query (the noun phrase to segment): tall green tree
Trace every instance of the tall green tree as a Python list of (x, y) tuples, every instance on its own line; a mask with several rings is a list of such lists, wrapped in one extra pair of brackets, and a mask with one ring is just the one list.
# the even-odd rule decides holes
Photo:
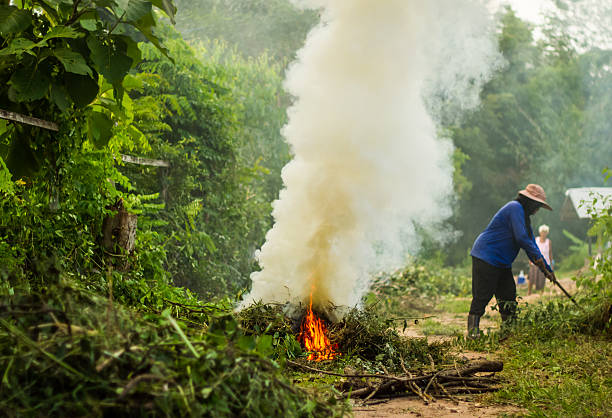
[(297, 50), (301, 48), (308, 32), (319, 21), (317, 12), (310, 10), (299, 10), (288, 0), (178, 0), (179, 12), (177, 16), (177, 27), (187, 40), (198, 40), (217, 39), (226, 41), (231, 45), (235, 45), (242, 54), (246, 56), (256, 57), (266, 52), (275, 59), (287, 64), (293, 59)]
[[(611, 159), (608, 125), (604, 121), (605, 107), (609, 101), (608, 95), (602, 92), (610, 75), (608, 54), (598, 51), (580, 54), (556, 37), (535, 41), (532, 27), (518, 18), (510, 8), (502, 17), (499, 46), (507, 62), (506, 68), (487, 84), (481, 93), (481, 107), (467, 116), (459, 125), (449, 127), (455, 145), (466, 157), (461, 165), (461, 174), (471, 187), (460, 195), (452, 224), (464, 234), (453, 247), (453, 260), (458, 261), (464, 257), (476, 237), (499, 207), (516, 196), (516, 192), (529, 183), (540, 183), (545, 189), (554, 208), (560, 209), (566, 188), (571, 187), (599, 185), (602, 181), (599, 173)], [(551, 224), (557, 255), (562, 254), (569, 244), (561, 230), (573, 226), (561, 223), (558, 212), (541, 213), (536, 216), (534, 227), (543, 222)]]
[(174, 64), (153, 47), (144, 47), (142, 63), (138, 67), (135, 77), (140, 86), (130, 91), (136, 127), (146, 134), (150, 148), (146, 155), (170, 161), (171, 168), (155, 174), (151, 168), (124, 167), (120, 169), (131, 179), (131, 185), (137, 193), (148, 195), (159, 194), (163, 209), (144, 212), (165, 250), (164, 266), (177, 284), (187, 286), (203, 295), (217, 295), (235, 291), (245, 286), (254, 267), (254, 252), (262, 243), (271, 223), (271, 203), (276, 197), (280, 188), (280, 170), (289, 157), (288, 147), (280, 136), (280, 129), (285, 121), (286, 97), (282, 90), (282, 67), (266, 56), (248, 59), (222, 42), (200, 43), (194, 48), (187, 44), (175, 30), (165, 26), (164, 37)]

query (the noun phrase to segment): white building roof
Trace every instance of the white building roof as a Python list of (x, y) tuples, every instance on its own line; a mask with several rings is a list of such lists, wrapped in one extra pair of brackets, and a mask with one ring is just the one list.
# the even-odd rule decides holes
[[(566, 191), (566, 197), (560, 215), (562, 220), (581, 219), (591, 219), (589, 212), (594, 211), (599, 214), (605, 209), (609, 208), (612, 203), (612, 187), (586, 187), (582, 188), (571, 188)], [(594, 205), (593, 199), (597, 199)]]

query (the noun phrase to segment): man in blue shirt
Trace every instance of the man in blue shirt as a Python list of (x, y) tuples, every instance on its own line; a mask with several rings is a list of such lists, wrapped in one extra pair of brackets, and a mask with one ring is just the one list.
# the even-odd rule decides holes
[(546, 196), (542, 187), (535, 184), (530, 184), (523, 190), (519, 191), (517, 199), (508, 203), (497, 212), (485, 230), (479, 235), (474, 244), (471, 252), (472, 260), (472, 293), (473, 297), (468, 318), (468, 336), (473, 338), (480, 335), (479, 325), (480, 317), (484, 314), (486, 306), (495, 294), (503, 324), (512, 319), (516, 311), (516, 287), (511, 267), (521, 247), (526, 252), (530, 260), (542, 270), (548, 279), (553, 279), (552, 270), (536, 245), (530, 222), (530, 216), (534, 214), (542, 207), (552, 210), (546, 201)]

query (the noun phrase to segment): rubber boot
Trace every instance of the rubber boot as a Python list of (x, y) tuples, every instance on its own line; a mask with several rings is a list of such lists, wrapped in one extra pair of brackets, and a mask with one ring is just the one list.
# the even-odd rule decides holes
[(517, 314), (517, 305), (516, 301), (499, 301), (499, 308), (500, 314), (502, 321), (502, 327), (508, 327), (512, 326), (515, 321)]
[(479, 328), (480, 317), (479, 315), (469, 314), (468, 317), (468, 326), (467, 324), (468, 331), (467, 338), (470, 339), (475, 339), (481, 336), (481, 332)]
[(500, 329), (500, 341), (504, 341), (509, 337), (511, 333), (511, 329), (514, 324), (516, 318), (516, 314), (500, 313), (501, 318), (502, 322)]

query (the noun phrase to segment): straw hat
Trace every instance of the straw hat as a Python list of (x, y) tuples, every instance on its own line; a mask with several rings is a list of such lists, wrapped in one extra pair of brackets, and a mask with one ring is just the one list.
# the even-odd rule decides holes
[(540, 203), (547, 209), (553, 211), (552, 207), (546, 202), (546, 195), (544, 189), (540, 185), (534, 184), (528, 184), (524, 190), (519, 191), (519, 195), (520, 194)]

